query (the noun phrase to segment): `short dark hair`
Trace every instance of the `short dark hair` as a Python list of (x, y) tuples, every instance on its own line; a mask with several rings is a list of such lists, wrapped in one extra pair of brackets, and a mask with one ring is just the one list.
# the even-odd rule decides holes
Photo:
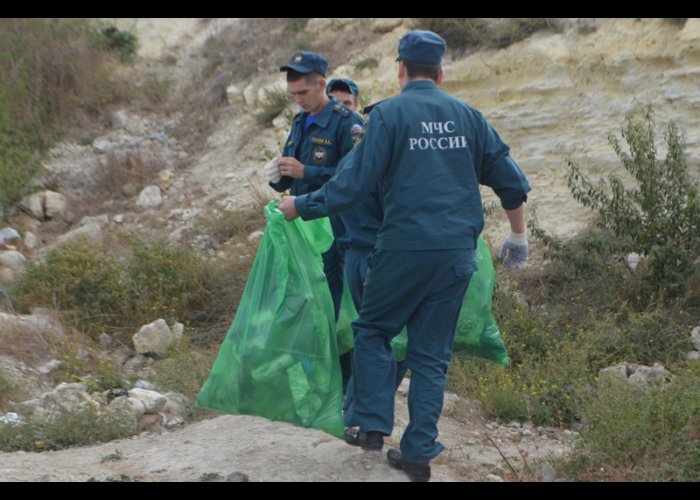
[(438, 77), (439, 75), (440, 65), (431, 65), (402, 60), (406, 67), (408, 78), (412, 79), (420, 77), (429, 78), (437, 82)]
[(287, 72), (286, 82), (295, 82), (305, 77), (307, 84), (313, 84), (317, 82), (320, 75), (314, 72), (306, 73), (302, 73), (289, 69)]

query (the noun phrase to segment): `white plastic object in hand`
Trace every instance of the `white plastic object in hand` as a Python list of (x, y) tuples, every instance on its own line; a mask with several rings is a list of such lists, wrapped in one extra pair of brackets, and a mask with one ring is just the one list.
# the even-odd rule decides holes
[(268, 180), (273, 183), (278, 183), (281, 179), (281, 173), (279, 165), (279, 159), (280, 158), (276, 157), (265, 165), (263, 169), (265, 175)]

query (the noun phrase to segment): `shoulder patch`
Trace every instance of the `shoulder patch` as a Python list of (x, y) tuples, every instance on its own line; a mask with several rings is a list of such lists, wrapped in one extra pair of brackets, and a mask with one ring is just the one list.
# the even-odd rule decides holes
[(365, 128), (360, 124), (354, 124), (350, 129), (350, 134), (353, 146), (357, 145), (364, 137), (366, 132)]
[(351, 112), (350, 110), (341, 104), (340, 103), (336, 103), (333, 108), (333, 112), (334, 111), (340, 114), (345, 117), (350, 116)]

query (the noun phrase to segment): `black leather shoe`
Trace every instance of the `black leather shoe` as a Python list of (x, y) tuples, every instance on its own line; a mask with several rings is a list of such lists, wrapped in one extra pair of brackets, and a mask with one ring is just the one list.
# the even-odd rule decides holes
[(391, 467), (402, 470), (407, 474), (411, 481), (418, 482), (424, 482), (429, 481), (431, 474), (430, 464), (426, 463), (411, 463), (404, 461), (400, 452), (394, 449), (390, 449), (387, 453), (387, 461)]
[(345, 443), (355, 446), (358, 446), (365, 450), (381, 451), (383, 447), (383, 433), (378, 431), (372, 431), (364, 432), (357, 428), (348, 428), (345, 432)]

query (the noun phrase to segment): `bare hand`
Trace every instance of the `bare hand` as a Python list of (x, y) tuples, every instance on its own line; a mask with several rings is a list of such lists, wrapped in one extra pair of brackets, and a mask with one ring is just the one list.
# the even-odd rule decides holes
[(296, 197), (294, 196), (286, 196), (279, 204), (277, 208), (284, 213), (286, 220), (291, 221), (297, 218), (299, 214), (296, 209), (294, 202)]
[(303, 179), (304, 175), (304, 165), (293, 157), (281, 157), (279, 160), (279, 165), (280, 171), (282, 175), (287, 176), (298, 179)]

